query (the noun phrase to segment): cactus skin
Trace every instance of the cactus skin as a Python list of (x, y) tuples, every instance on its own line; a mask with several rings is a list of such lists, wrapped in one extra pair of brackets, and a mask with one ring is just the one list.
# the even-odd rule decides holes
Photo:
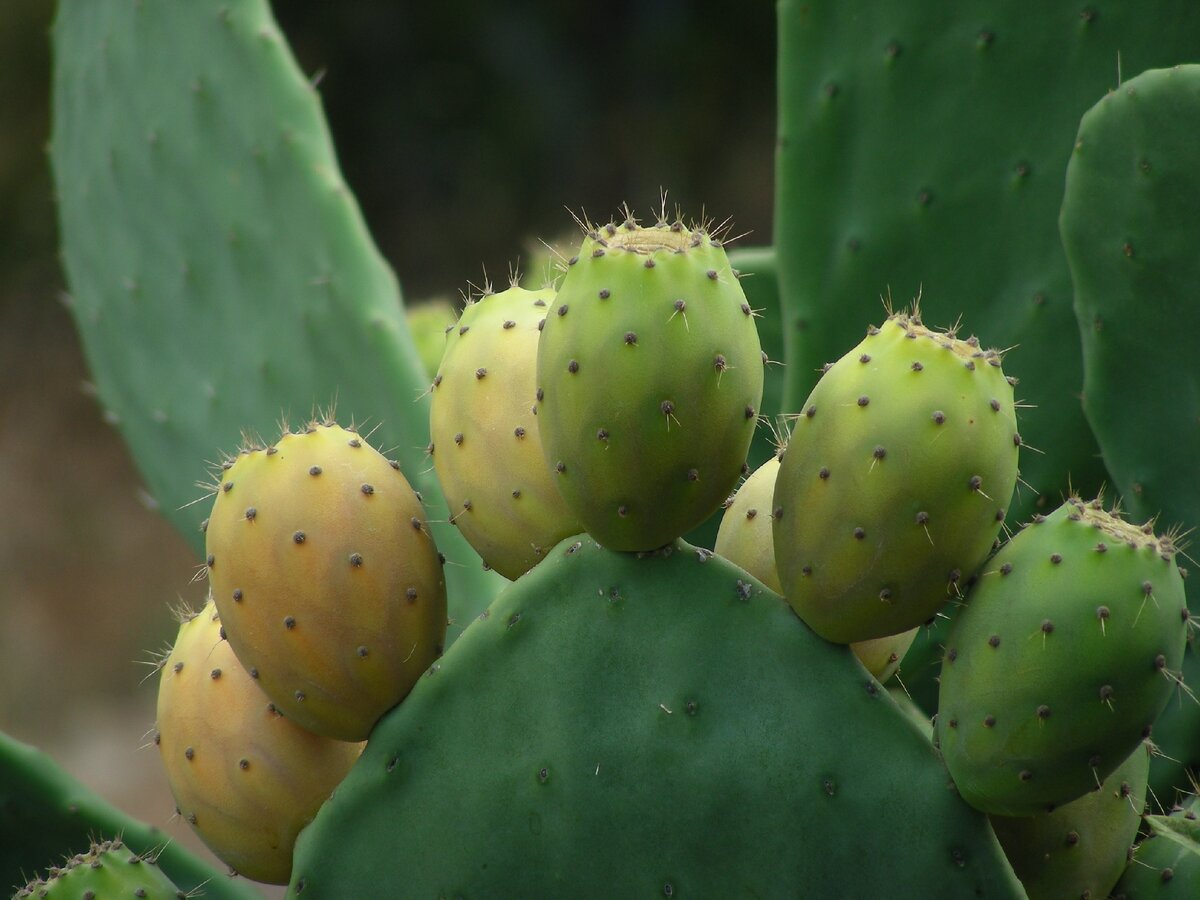
[(1150, 827), (1150, 834), (1138, 844), (1123, 875), (1111, 894), (1112, 900), (1155, 900), (1160, 897), (1169, 900), (1191, 900), (1200, 894), (1200, 805), (1194, 797), (1186, 806), (1175, 808), (1168, 816), (1150, 816), (1145, 820)]
[(810, 627), (830, 641), (847, 643), (901, 633), (922, 624), (957, 593), (986, 557), (999, 530), (1017, 475), (1018, 436), (1011, 388), (995, 351), (981, 351), (975, 339), (964, 341), (926, 329), (917, 316), (897, 312), (825, 372), (799, 414), (780, 466), (772, 507), (776, 564), (785, 596)]
[(1075, 305), (1084, 358), (1083, 407), (1100, 445), (1109, 471), (1130, 513), (1190, 529), (1200, 527), (1200, 467), (1196, 463), (1196, 448), (1200, 446), (1200, 355), (1196, 351), (1200, 317), (1195, 288), (1200, 279), (1200, 222), (1196, 214), (1200, 167), (1194, 124), (1200, 116), (1200, 64), (1146, 71), (1110, 92), (1083, 116), (1067, 173), (1060, 228), (1075, 288)]
[(590, 533), (604, 545), (617, 550), (651, 550), (668, 543), (699, 524), (719, 508), (743, 470), (761, 405), (764, 363), (753, 315), (719, 240), (700, 230), (690, 230), (681, 224), (640, 227), (631, 220), (618, 226), (611, 223), (587, 235), (567, 271), (539, 342), (537, 374), (539, 428), (547, 462), (557, 472), (556, 483), (565, 501)]
[[(1000, 500), (1019, 522), (1053, 508), (1070, 487), (1090, 495), (1108, 480), (1079, 400), (1084, 370), (1072, 307), (1072, 280), (1057, 232), (1064, 178), (1079, 117), (1125, 73), (1194, 60), (1200, 32), (1193, 0), (1151, 0), (1145, 3), (1097, 0), (1075, 4), (1032, 4), (966, 0), (949, 9), (939, 0), (782, 0), (779, 4), (778, 146), (774, 228), (785, 313), (789, 389), (784, 408), (796, 409), (813, 385), (813, 372), (852, 343), (855, 323), (875, 318), (880, 295), (912, 296), (921, 291), (928, 322), (950, 322), (961, 314), (999, 347), (1021, 347), (1022, 399), (1033, 407), (1021, 416), (1021, 430), (1030, 445), (1044, 451), (1023, 461), (1022, 478), (1034, 488)], [(1121, 357), (1117, 371), (1144, 356), (1144, 342), (1133, 357)], [(1186, 135), (1183, 116), (1172, 129)], [(1159, 354), (1178, 364), (1178, 354)]]
[(991, 824), (1010, 862), (1032, 900), (1057, 900), (1083, 897), (1106, 898), (1123, 873), (1137, 833), (1145, 803), (1150, 756), (1148, 746), (1139, 746), (1129, 758), (1104, 781), (1102, 787), (1047, 813), (1021, 818), (990, 816)]
[(152, 857), (174, 883), (190, 893), (203, 886), (204, 896), (216, 900), (261, 900), (261, 894), (246, 881), (231, 879), (172, 840), (170, 834), (124, 814), (68, 774), (47, 755), (0, 733), (0, 836), (0, 885), (14, 886), (27, 882), (30, 873), (52, 866), (77, 847), (85, 846), (98, 835), (120, 835), (126, 846), (143, 857)]
[[(813, 885), (835, 886), (838, 897), (887, 897), (901, 883), (914, 897), (1023, 897), (985, 819), (946, 790), (946, 773), (925, 737), (845, 649), (817, 639), (778, 596), (722, 558), (679, 542), (650, 555), (612, 552), (581, 536), (568, 539), (502, 594), (376, 729), (361, 759), (298, 841), (289, 896), (312, 898), (360, 896), (469, 897), (807, 896)], [(879, 865), (861, 864), (866, 845)]]
[(357, 434), (335, 425), (311, 425), (302, 433), (286, 433), (272, 448), (243, 451), (222, 470), (207, 530), (207, 566), (212, 595), (234, 652), (247, 669), (257, 671), (261, 687), (285, 716), (312, 732), (347, 741), (363, 740), (381, 714), (402, 699), (422, 672), (443, 651), (446, 629), (446, 589), (438, 552), (427, 531), (422, 506), (401, 472)]
[[(753, 472), (741, 486), (726, 508), (714, 547), (716, 553), (741, 567), (777, 593), (782, 593), (775, 567), (771, 511), (771, 504), (779, 467), (779, 458), (774, 456)], [(881, 683), (886, 681), (899, 669), (901, 661), (916, 635), (917, 628), (903, 633), (850, 644), (851, 649), (860, 662)]]
[(532, 291), (514, 287), (497, 294), (489, 294), (467, 306), (456, 324), (447, 330), (446, 349), (433, 384), (430, 428), (434, 463), (455, 525), (488, 565), (508, 579), (515, 579), (538, 562), (543, 554), (564, 538), (583, 530), (564, 502), (555, 483), (555, 472), (546, 465), (534, 410), (537, 352), (541, 324), (555, 295), (553, 290)]
[(1098, 500), (1087, 504), (1073, 497), (1052, 514), (1022, 530), (988, 561), (952, 627), (941, 674), (937, 734), (943, 756), (962, 797), (978, 809), (998, 815), (1027, 816), (1080, 797), (1114, 771), (1145, 738), (1175, 690), (1184, 653), (1188, 621), (1182, 581), (1171, 542), (1106, 513)]
[[(1183, 692), (1173, 697), (1154, 727), (1153, 742), (1160, 752), (1151, 759), (1150, 791), (1159, 803), (1169, 808), (1194, 791), (1194, 785), (1200, 784), (1200, 703)], [(1184, 683), (1188, 685), (1200, 685), (1200, 658), (1197, 654), (1195, 630), (1190, 628), (1182, 668)]]
[(360, 755), (361, 746), (315, 735), (283, 717), (237, 659), (225, 638), (211, 598), (202, 611), (181, 625), (175, 645), (163, 663), (158, 696), (155, 738), (178, 810), (208, 847), (236, 872), (256, 881), (285, 885), (290, 875), (295, 838)]
[(152, 857), (145, 857), (131, 850), (119, 840), (92, 841), (89, 851), (70, 857), (63, 866), (51, 869), (47, 878), (39, 877), (16, 892), (15, 898), (38, 897), (47, 900), (72, 900), (98, 898), (135, 897), (150, 900), (187, 900), (190, 894), (179, 889), (163, 872)]
[(270, 434), (281, 416), (301, 417), (335, 400), (342, 413), (374, 427), (381, 446), (395, 447), (404, 472), (430, 505), (430, 528), (451, 564), (447, 570), (460, 619), (468, 621), (486, 605), (504, 580), (481, 569), (477, 556), (452, 527), (422, 449), (428, 444), (428, 383), (404, 319), (397, 281), (373, 242), (336, 160), (318, 95), (294, 59), (265, 0), (142, 0), (67, 0), (59, 5), (55, 28), (54, 118), (51, 152), (71, 307), (101, 404), (122, 435), (162, 512), (201, 553), (203, 507), (194, 488), (215, 448), (233, 450), (244, 432)]

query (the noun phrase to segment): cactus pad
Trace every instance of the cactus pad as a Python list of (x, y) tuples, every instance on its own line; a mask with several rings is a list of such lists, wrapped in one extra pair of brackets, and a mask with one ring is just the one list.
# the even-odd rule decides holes
[(847, 650), (817, 639), (776, 595), (726, 560), (680, 542), (651, 554), (612, 553), (582, 536), (568, 539), (496, 600), (375, 731), (360, 761), (298, 841), (291, 893), (302, 898), (374, 896), (402, 890), (410, 896), (519, 897), (570, 896), (803, 896), (816, 884), (847, 897), (889, 897), (897, 883), (920, 897), (1018, 897), (1022, 895), (985, 820), (946, 790), (946, 774), (929, 743)]
[(1125, 503), (1136, 515), (1157, 517), (1163, 524), (1200, 528), (1200, 469), (1195, 460), (1200, 442), (1200, 355), (1197, 351), (1200, 317), (1195, 288), (1200, 280), (1200, 216), (1200, 156), (1193, 125), (1200, 117), (1200, 64), (1144, 72), (1105, 95), (1082, 119), (1067, 174), (1060, 226), (1075, 288), (1075, 302), (1084, 355), (1084, 409), (1101, 446), (1106, 464)]

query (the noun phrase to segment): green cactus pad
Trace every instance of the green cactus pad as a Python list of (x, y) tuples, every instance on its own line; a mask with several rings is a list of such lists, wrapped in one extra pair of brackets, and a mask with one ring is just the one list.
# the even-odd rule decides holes
[(1084, 410), (1098, 438), (1105, 462), (1126, 505), (1139, 516), (1156, 516), (1161, 524), (1200, 528), (1200, 467), (1196, 460), (1200, 439), (1200, 305), (1195, 297), (1200, 278), (1200, 215), (1200, 153), (1194, 126), (1200, 118), (1200, 64), (1145, 72), (1109, 92), (1083, 117), (1068, 170), (1060, 226), (1075, 288), (1075, 301), (1084, 353)]
[(1151, 816), (1146, 819), (1150, 833), (1135, 849), (1132, 859), (1111, 895), (1114, 900), (1190, 900), (1200, 895), (1200, 805), (1193, 797), (1186, 806), (1178, 807), (1168, 816)]
[(1139, 827), (1145, 803), (1150, 756), (1148, 748), (1140, 745), (1129, 758), (1105, 780), (1101, 787), (1050, 812), (1030, 817), (1013, 818), (994, 816), (990, 819), (999, 840), (1031, 900), (1055, 900), (1084, 897), (1105, 898), (1123, 873)]
[[(727, 504), (718, 532), (714, 548), (715, 552), (744, 569), (776, 592), (782, 592), (775, 565), (771, 510), (772, 499), (779, 468), (779, 458), (774, 456), (753, 472)], [(901, 661), (916, 635), (917, 628), (903, 633), (850, 644), (851, 650), (868, 671), (880, 682), (886, 682), (898, 669)]]
[(1155, 722), (1177, 688), (1189, 621), (1173, 543), (1105, 512), (1098, 500), (1088, 504), (1073, 498), (1053, 513), (1022, 530), (988, 561), (952, 627), (941, 672), (937, 735), (946, 763), (963, 798), (986, 813), (1014, 816), (1031, 815), (1080, 797), (1107, 778), (1151, 732)]
[(364, 740), (381, 714), (402, 699), (422, 672), (444, 650), (447, 602), (443, 566), (427, 528), (421, 504), (402, 473), (356, 433), (332, 424), (313, 424), (300, 432), (289, 432), (272, 446), (245, 450), (222, 466), (206, 531), (207, 569), (211, 592), (231, 646), (243, 665), (256, 673), (263, 690), (285, 715), (309, 731), (346, 741)]
[[(1180, 692), (1173, 697), (1155, 725), (1153, 739), (1157, 752), (1151, 761), (1150, 782), (1151, 795), (1162, 808), (1169, 809), (1185, 795), (1191, 794), (1200, 782), (1200, 702), (1193, 692)], [(1197, 653), (1195, 630), (1190, 628), (1182, 668), (1184, 684), (1194, 687), (1200, 684), (1200, 657)]]
[(159, 683), (155, 739), (179, 813), (219, 858), (244, 877), (267, 883), (286, 884), (290, 875), (295, 838), (358, 757), (362, 746), (314, 735), (283, 716), (237, 659), (226, 638), (211, 598), (202, 611), (181, 624), (173, 649), (163, 662)]
[(117, 839), (92, 843), (88, 851), (69, 858), (64, 865), (51, 869), (47, 877), (39, 877), (17, 892), (15, 898), (44, 898), (48, 900), (100, 900), (104, 898), (133, 897), (151, 900), (186, 900), (191, 894), (180, 889), (166, 876), (153, 859), (134, 852)]
[(631, 220), (591, 231), (570, 263), (539, 341), (537, 375), (539, 428), (547, 462), (556, 470), (558, 490), (590, 534), (606, 546), (621, 550), (651, 550), (669, 543), (709, 517), (721, 505), (745, 468), (762, 398), (764, 361), (752, 311), (717, 238), (679, 223), (642, 227)]
[(458, 316), (452, 304), (441, 297), (413, 304), (407, 305), (405, 311), (407, 324), (420, 358), (427, 379), (434, 379), (445, 351), (447, 329), (455, 322)]
[(843, 648), (823, 642), (799, 622), (781, 598), (720, 557), (679, 542), (652, 554), (613, 553), (583, 535), (559, 544), (549, 557), (506, 590), (374, 732), (362, 758), (299, 840), (290, 892), (301, 899), (404, 894), (416, 897), (686, 897), (807, 896), (814, 889), (842, 897), (890, 897), (898, 884), (920, 898), (1023, 896), (985, 820), (947, 790), (947, 774), (921, 732)]
[[(1106, 478), (1079, 401), (1084, 370), (1072, 307), (1072, 281), (1056, 231), (1064, 177), (1079, 117), (1125, 73), (1194, 60), (1200, 41), (1200, 22), (1192, 0), (1091, 0), (1074, 4), (923, 0), (785, 0), (779, 3), (779, 130), (775, 235), (788, 344), (788, 404), (795, 412), (816, 379), (812, 373), (852, 343), (858, 322), (876, 319), (881, 295), (904, 299), (920, 294), (928, 322), (951, 323), (961, 314), (999, 347), (1020, 346), (1020, 398), (1029, 404), (1019, 423), (1029, 445), (1044, 451), (1023, 461), (1022, 478), (1038, 491), (1047, 512), (1070, 487), (1092, 494)], [(1022, 488), (1010, 505), (1021, 522), (1040, 507), (1037, 493)], [(1182, 136), (1189, 132), (1181, 118), (1172, 130)]]
[(0, 732), (0, 836), (0, 885), (17, 890), (33, 873), (61, 863), (65, 856), (90, 843), (96, 836), (119, 836), (130, 850), (142, 856), (155, 858), (160, 869), (179, 887), (198, 896), (201, 885), (205, 897), (220, 900), (261, 900), (261, 894), (248, 881), (231, 879), (173, 841), (168, 833), (128, 816), (76, 780), (43, 753)]
[(1016, 427), (1012, 386), (1003, 373), (999, 353), (981, 350), (977, 339), (962, 340), (924, 327), (917, 316), (897, 312), (825, 372), (798, 415), (781, 462), (772, 507), (776, 563), (784, 595), (810, 627), (829, 640), (846, 643), (901, 633), (924, 623), (960, 591), (993, 546), (1016, 480), (1019, 437)]
[(244, 433), (273, 434), (281, 417), (301, 420), (334, 403), (340, 416), (375, 428), (381, 446), (395, 447), (402, 468), (430, 505), (432, 528), (448, 560), (452, 590), (465, 607), (454, 615), (467, 621), (486, 604), (502, 580), (481, 570), (477, 556), (448, 523), (438, 486), (423, 455), (428, 438), (427, 380), (407, 328), (395, 278), (372, 242), (335, 157), (317, 93), (294, 60), (265, 0), (67, 0), (59, 5), (55, 28), (54, 119), (51, 151), (71, 306), (101, 403), (128, 445), (159, 507), (199, 551), (204, 543), (198, 527), (205, 514), (194, 488), (216, 448), (232, 452)]
[(514, 288), (484, 296), (468, 305), (456, 323), (447, 329), (445, 352), (434, 380), (430, 430), (433, 459), (454, 523), (487, 564), (510, 580), (521, 576), (560, 540), (583, 529), (560, 496), (554, 471), (546, 464), (534, 409), (537, 355), (541, 324), (550, 311), (555, 291)]

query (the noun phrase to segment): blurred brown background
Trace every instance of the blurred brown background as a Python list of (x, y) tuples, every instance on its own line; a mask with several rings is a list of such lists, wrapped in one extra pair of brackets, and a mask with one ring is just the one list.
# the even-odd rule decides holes
[[(736, 15), (716, 0), (646, 0), (598, 5), (545, 2), (343, 3), (277, 2), (276, 12), (304, 71), (318, 79), (342, 166), (382, 250), (396, 268), (409, 303), (436, 295), (455, 297), (485, 271), (498, 282), (538, 239), (556, 240), (574, 229), (565, 207), (605, 219), (624, 201), (649, 216), (663, 187), (687, 215), (731, 216), (746, 245), (770, 243), (774, 131), (774, 9), (766, 0), (741, 5)], [(146, 661), (175, 635), (169, 607), (181, 599), (198, 605), (204, 585), (190, 583), (198, 562), (145, 495), (128, 455), (88, 395), (86, 366), (70, 317), (60, 300), (66, 289), (57, 259), (53, 185), (43, 149), (49, 135), (51, 54), (47, 35), (55, 6), (47, 0), (3, 0), (0, 10), (0, 584), (0, 730), (45, 749), (72, 773), (122, 808), (198, 847), (186, 826), (170, 819), (173, 807), (155, 752), (142, 746), (153, 722), (156, 682)]]

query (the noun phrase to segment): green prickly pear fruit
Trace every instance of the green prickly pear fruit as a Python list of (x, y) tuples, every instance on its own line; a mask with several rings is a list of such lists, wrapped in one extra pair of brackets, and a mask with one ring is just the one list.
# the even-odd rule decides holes
[(88, 852), (72, 856), (63, 866), (52, 868), (46, 877), (38, 877), (16, 892), (14, 898), (45, 898), (49, 900), (101, 900), (105, 898), (134, 897), (150, 900), (182, 900), (192, 895), (179, 889), (157, 865), (154, 858), (136, 854), (119, 840), (93, 841)]
[(719, 239), (698, 228), (687, 228), (680, 222), (641, 227), (633, 219), (591, 230), (569, 263), (539, 343), (537, 405), (543, 449), (562, 496), (590, 534), (609, 549), (639, 551), (661, 547), (708, 518), (720, 506), (743, 472), (762, 397), (764, 361), (753, 314)]
[(215, 855), (240, 874), (257, 881), (284, 884), (290, 876), (293, 847), (297, 836), (360, 755), (362, 746), (312, 734), (284, 717), (239, 662), (223, 635), (219, 616), (211, 599), (201, 612), (182, 623), (174, 647), (163, 663), (158, 696), (155, 737), (178, 810)]
[(400, 470), (357, 434), (333, 424), (312, 424), (302, 432), (285, 434), (274, 446), (243, 451), (223, 469), (206, 531), (208, 575), (213, 596), (233, 650), (246, 668), (258, 673), (262, 689), (288, 718), (310, 731), (347, 741), (363, 740), (381, 715), (405, 697), (418, 677), (442, 653), (446, 628), (446, 592), (441, 560), (425, 523), (421, 503)]
[[(715, 552), (741, 567), (776, 592), (782, 593), (775, 564), (772, 530), (771, 504), (780, 463), (777, 456), (770, 459), (751, 474), (729, 501), (721, 521), (714, 547)], [(868, 671), (880, 682), (884, 682), (894, 674), (917, 633), (915, 628), (901, 634), (852, 643), (851, 650)]]
[(1071, 498), (1049, 516), (1040, 517), (1013, 537), (987, 562), (949, 632), (941, 671), (937, 735), (946, 764), (962, 797), (974, 807), (995, 815), (1028, 816), (1082, 796), (1102, 782), (1151, 734), (1152, 726), (1178, 686), (1188, 627), (1188, 613), (1173, 540), (1155, 535), (1151, 526), (1137, 527), (1104, 510), (1101, 502)]
[(537, 349), (541, 325), (555, 296), (552, 290), (531, 291), (515, 286), (500, 293), (486, 295), (465, 308), (457, 324), (447, 330), (446, 349), (433, 384), (431, 411), (431, 453), (454, 523), (487, 565), (509, 579), (517, 579), (563, 538), (584, 530), (565, 504), (555, 484), (555, 474), (546, 464), (533, 405), (536, 388)]
[(1112, 900), (1192, 900), (1200, 895), (1200, 802), (1193, 796), (1186, 806), (1177, 806), (1167, 815), (1148, 816), (1145, 820), (1149, 827), (1149, 834), (1138, 844), (1124, 873), (1111, 894)]
[(991, 550), (1016, 483), (1019, 439), (1014, 410), (1013, 385), (1003, 373), (998, 352), (981, 350), (977, 339), (964, 340), (926, 328), (915, 312), (893, 314), (850, 352), (828, 367), (807, 400), (782, 459), (773, 502), (775, 555), (784, 595), (810, 627), (830, 641), (848, 643), (903, 632), (930, 620), (944, 603), (957, 595)]
[(1145, 803), (1150, 760), (1149, 747), (1140, 747), (1096, 789), (1052, 811), (1029, 817), (991, 817), (992, 826), (1008, 859), (1032, 900), (1054, 900), (1083, 897), (1105, 898), (1121, 876), (1137, 833)]

